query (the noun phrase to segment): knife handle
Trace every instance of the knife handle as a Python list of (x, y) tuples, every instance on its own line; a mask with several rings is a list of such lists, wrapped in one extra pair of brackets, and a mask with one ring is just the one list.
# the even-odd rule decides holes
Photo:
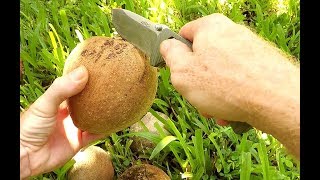
[[(192, 43), (186, 39), (185, 39), (181, 36), (174, 32), (168, 28), (164, 28), (166, 29), (163, 29), (161, 34), (160, 35), (160, 43), (164, 40), (174, 38), (182, 42), (188, 46), (188, 47), (192, 49)], [(253, 127), (248, 124), (244, 122), (239, 122), (233, 121), (229, 123), (235, 133), (240, 134), (242, 134), (250, 130)]]
[(163, 29), (161, 35), (160, 33), (160, 37), (161, 43), (163, 40), (175, 38), (176, 39), (182, 42), (187, 45), (191, 50), (192, 48), (192, 44), (189, 40), (185, 39), (178, 34), (174, 32), (168, 28), (164, 28), (166, 29)]

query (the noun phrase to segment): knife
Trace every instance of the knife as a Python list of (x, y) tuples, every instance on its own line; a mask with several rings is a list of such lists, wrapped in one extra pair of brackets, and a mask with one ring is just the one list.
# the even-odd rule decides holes
[[(117, 8), (112, 10), (112, 22), (117, 32), (121, 37), (129, 42), (146, 54), (150, 58), (150, 62), (152, 66), (157, 67), (162, 67), (166, 64), (162, 56), (159, 51), (161, 42), (167, 39), (174, 38), (186, 44), (190, 48), (192, 49), (192, 43), (171, 30), (169, 27), (163, 24), (158, 24), (151, 21), (137, 14), (130, 11), (123, 9)], [(237, 134), (241, 134), (248, 131), (252, 128), (249, 124), (242, 122), (230, 122), (230, 125)]]

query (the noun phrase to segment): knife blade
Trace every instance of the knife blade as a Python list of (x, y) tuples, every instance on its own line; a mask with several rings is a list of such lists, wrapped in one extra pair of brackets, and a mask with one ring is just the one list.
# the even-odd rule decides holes
[(112, 9), (112, 21), (115, 28), (118, 34), (123, 38), (131, 43), (137, 47), (142, 51), (148, 56), (150, 57), (150, 62), (152, 66), (158, 67), (162, 67), (165, 63), (160, 53), (159, 48), (162, 41), (170, 38), (174, 38), (181, 41), (187, 45), (192, 49), (192, 43), (169, 29), (166, 25), (154, 23), (147, 19), (137, 14), (127, 10), (123, 9)]
[[(112, 22), (117, 32), (121, 37), (129, 42), (135, 46), (143, 52), (150, 57), (150, 62), (152, 66), (157, 67), (162, 67), (166, 64), (162, 56), (159, 51), (161, 42), (167, 39), (174, 38), (184, 43), (192, 49), (192, 43), (171, 30), (169, 27), (163, 24), (158, 24), (151, 21), (137, 14), (127, 10), (118, 8), (114, 8), (116, 9), (112, 9)], [(230, 125), (233, 129), (235, 133), (240, 134), (246, 132), (252, 128), (249, 124), (242, 122), (230, 122)]]

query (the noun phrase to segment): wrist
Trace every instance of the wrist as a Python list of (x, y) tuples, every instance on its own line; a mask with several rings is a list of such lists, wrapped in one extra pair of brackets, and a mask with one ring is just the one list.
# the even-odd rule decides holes
[(31, 176), (30, 162), (29, 159), (28, 153), (26, 149), (20, 144), (20, 179), (25, 179), (30, 176)]

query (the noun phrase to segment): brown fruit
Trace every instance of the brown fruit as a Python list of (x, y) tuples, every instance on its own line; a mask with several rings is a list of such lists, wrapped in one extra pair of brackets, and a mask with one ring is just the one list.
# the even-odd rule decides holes
[(170, 180), (170, 177), (161, 169), (153, 165), (145, 164), (141, 164), (143, 165), (135, 165), (129, 168), (122, 173), (118, 179), (119, 180)]
[(156, 94), (157, 86), (157, 72), (156, 68), (152, 67), (147, 57), (139, 50), (129, 43), (121, 39), (96, 36), (88, 39), (81, 43), (71, 52), (65, 64), (64, 75), (83, 64), (88, 69), (89, 75), (89, 79), (86, 86), (82, 92), (68, 99), (69, 110), (74, 123), (79, 129), (93, 133), (110, 135), (112, 133), (125, 129), (139, 120), (147, 113), (153, 102)]
[(68, 172), (68, 179), (71, 180), (95, 180), (99, 179), (108, 180), (112, 180), (114, 176), (114, 170), (110, 154), (101, 148), (93, 145), (87, 148), (83, 151), (79, 151), (75, 156), (73, 159), (77, 162), (73, 165), (73, 166)]
[[(151, 141), (142, 137), (136, 136), (134, 136), (131, 138), (133, 141), (130, 147), (135, 152), (140, 152), (151, 148), (151, 149), (155, 147), (155, 144)], [(157, 122), (166, 134), (169, 134), (169, 132), (164, 129), (164, 124), (160, 121), (154, 116), (149, 112), (141, 119), (141, 120), (148, 129), (150, 133), (158, 134), (158, 132), (154, 125)], [(143, 132), (145, 131), (143, 127), (140, 123), (141, 122), (137, 122), (130, 127), (130, 132)], [(166, 120), (169, 118), (166, 114), (159, 112), (156, 113)]]

